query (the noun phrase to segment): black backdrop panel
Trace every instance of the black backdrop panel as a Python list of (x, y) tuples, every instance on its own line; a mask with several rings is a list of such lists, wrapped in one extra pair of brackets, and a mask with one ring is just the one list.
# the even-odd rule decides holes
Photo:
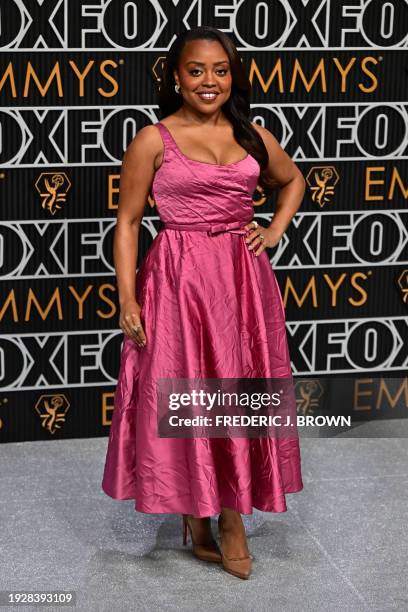
[[(160, 119), (155, 90), (168, 49), (177, 33), (200, 24), (216, 26), (229, 34), (237, 46), (252, 84), (251, 118), (272, 131), (306, 177), (307, 191), (301, 208), (279, 245), (268, 252), (286, 307), (288, 334), (300, 414), (312, 414), (324, 409), (358, 419), (404, 417), (407, 410), (408, 217), (406, 210), (408, 191), (407, 50), (408, 4), (403, 0), (362, 3), (358, 0), (309, 0), (306, 5), (298, 0), (197, 0), (107, 0), (0, 0), (0, 266), (1, 280), (0, 319), (0, 438), (3, 442), (107, 435), (109, 430), (122, 338), (118, 323), (118, 296), (112, 257), (112, 244), (118, 200), (120, 163), (127, 145), (139, 129)], [(139, 265), (161, 226), (155, 202), (149, 195), (140, 238)], [(275, 211), (276, 195), (264, 202), (258, 189), (254, 195), (255, 218), (266, 226)]]

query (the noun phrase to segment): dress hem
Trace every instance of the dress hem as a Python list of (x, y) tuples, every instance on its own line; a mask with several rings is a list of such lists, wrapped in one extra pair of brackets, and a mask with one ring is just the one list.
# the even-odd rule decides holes
[[(165, 510), (161, 509), (151, 510), (142, 509), (133, 496), (129, 497), (120, 497), (113, 494), (109, 493), (102, 487), (102, 491), (111, 498), (120, 501), (126, 501), (135, 500), (135, 511), (145, 514), (190, 514), (196, 518), (201, 518), (218, 515), (221, 511), (221, 507), (217, 510), (213, 510), (202, 515), (191, 512), (191, 508), (187, 511), (184, 509), (179, 509)], [(238, 512), (244, 515), (253, 515), (253, 508), (263, 512), (280, 513), (287, 512), (287, 506), (284, 498), (282, 498), (283, 503), (272, 506), (267, 504), (252, 504), (252, 511), (246, 511), (241, 508), (236, 507), (232, 508), (227, 505), (225, 507)], [(304, 488), (303, 484), (299, 487), (286, 490), (284, 494), (285, 495), (301, 492)]]

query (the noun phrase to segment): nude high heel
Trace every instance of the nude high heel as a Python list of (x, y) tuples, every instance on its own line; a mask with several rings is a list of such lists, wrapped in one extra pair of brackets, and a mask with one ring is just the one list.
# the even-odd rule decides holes
[(188, 519), (189, 515), (183, 514), (183, 545), (187, 545), (187, 534), (189, 530), (192, 543), (192, 554), (201, 560), (213, 562), (221, 563), (222, 559), (221, 555), (218, 549), (217, 543), (213, 540), (213, 547), (204, 545), (197, 544), (194, 542), (191, 524)]
[(252, 569), (252, 555), (248, 555), (241, 557), (228, 557), (224, 554), (223, 550), (222, 539), (223, 534), (222, 529), (222, 516), (220, 513), (218, 520), (219, 531), (220, 541), (220, 546), (222, 558), (222, 562), (224, 570), (233, 575), (242, 579), (248, 579), (251, 573)]

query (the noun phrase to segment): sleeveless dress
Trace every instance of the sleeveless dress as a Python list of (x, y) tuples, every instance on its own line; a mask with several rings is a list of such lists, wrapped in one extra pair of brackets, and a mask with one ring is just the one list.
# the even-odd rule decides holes
[(235, 163), (220, 165), (189, 159), (178, 147), (170, 131), (160, 122), (156, 124), (164, 143), (163, 163), (155, 173), (152, 191), (163, 226), (153, 241), (136, 275), (136, 298), (141, 307), (141, 318), (147, 341), (143, 348), (124, 335), (102, 484), (103, 491), (114, 499), (135, 499), (135, 510), (144, 513), (183, 513), (201, 517), (214, 516), (224, 507), (251, 515), (254, 507), (262, 511), (283, 512), (287, 510), (285, 494), (303, 490), (299, 441), (297, 436), (290, 438), (159, 438), (157, 432), (156, 379), (161, 378), (259, 378), (288, 377), (292, 375), (286, 333), (284, 308), (278, 284), (266, 251), (256, 257), (244, 241), (246, 231), (242, 228), (253, 219), (253, 196), (259, 177), (260, 165), (250, 154)]

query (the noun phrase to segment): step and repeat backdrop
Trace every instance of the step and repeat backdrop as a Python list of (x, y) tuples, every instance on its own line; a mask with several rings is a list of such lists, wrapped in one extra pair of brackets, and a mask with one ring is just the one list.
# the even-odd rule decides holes
[[(301, 170), (308, 184), (303, 204), (279, 245), (268, 253), (283, 295), (299, 414), (308, 415), (332, 410), (359, 419), (403, 417), (407, 414), (408, 304), (408, 155), (407, 54), (408, 4), (406, 0), (177, 0), (11, 0), (0, 0), (0, 261), (1, 283), (0, 316), (0, 440), (5, 441), (101, 436), (109, 434), (123, 333), (118, 326), (118, 295), (112, 253), (118, 199), (120, 166), (124, 151), (138, 130), (161, 119), (155, 95), (168, 50), (177, 33), (199, 25), (211, 25), (228, 33), (237, 45), (253, 87), (251, 118), (271, 130)], [(161, 227), (154, 199), (149, 197), (141, 230), (139, 264)], [(276, 194), (264, 200), (259, 189), (254, 195), (255, 219), (266, 225), (273, 215)]]

